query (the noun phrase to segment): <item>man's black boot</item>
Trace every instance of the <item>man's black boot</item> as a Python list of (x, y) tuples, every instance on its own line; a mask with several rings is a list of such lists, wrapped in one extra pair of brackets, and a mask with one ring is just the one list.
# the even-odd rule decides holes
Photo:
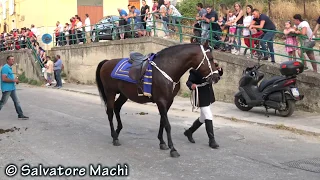
[(195, 142), (193, 138), (192, 135), (203, 123), (202, 124), (199, 120), (199, 118), (198, 118), (189, 129), (184, 132), (184, 135), (187, 136), (188, 140), (192, 143), (196, 143)]
[(213, 130), (212, 120), (205, 120), (205, 124), (207, 133), (209, 138), (209, 146), (212, 148), (216, 149), (220, 146), (216, 143)]

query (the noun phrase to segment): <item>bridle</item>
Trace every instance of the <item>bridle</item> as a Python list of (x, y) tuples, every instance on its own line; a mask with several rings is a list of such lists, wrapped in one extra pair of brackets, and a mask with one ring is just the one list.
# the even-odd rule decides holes
[[(198, 88), (201, 87), (205, 86), (211, 83), (207, 82), (205, 82), (201, 84), (197, 84), (195, 89), (191, 91), (190, 101), (192, 106), (192, 110), (193, 112), (196, 107), (200, 108), (199, 107), (199, 93)], [(202, 60), (198, 66), (195, 70), (198, 70), (204, 62), (206, 60), (207, 60), (208, 66), (210, 70), (210, 73), (205, 77), (203, 77), (203, 79), (207, 79), (208, 78), (212, 75), (215, 74), (219, 74), (218, 70), (213, 71), (210, 63), (206, 53), (210, 52), (210, 50), (209, 49), (205, 50), (204, 49), (202, 45), (200, 45), (201, 51), (202, 49), (203, 56), (204, 56)]]
[(200, 45), (200, 47), (204, 57), (203, 58), (202, 60), (198, 66), (195, 70), (198, 70), (201, 66), (202, 65), (203, 65), (205, 60), (207, 60), (208, 65), (210, 70), (210, 72), (207, 76), (203, 77), (203, 79), (207, 79), (209, 77), (214, 74), (219, 74), (218, 70), (213, 71), (211, 65), (209, 61), (209, 59), (207, 55), (208, 51), (209, 53), (210, 51), (209, 49), (205, 50), (204, 49), (203, 45)]
[[(209, 77), (214, 74), (219, 74), (218, 70), (214, 71), (213, 71), (210, 63), (206, 53), (211, 51), (209, 50), (207, 50), (205, 51), (202, 45), (200, 45), (202, 52), (204, 56), (201, 62), (196, 69), (197, 70), (202, 66), (200, 65), (204, 64), (204, 61), (207, 60), (210, 71), (210, 73), (205, 77), (202, 79), (207, 79)], [(180, 79), (178, 82), (174, 82), (172, 78), (166, 73), (158, 67), (154, 61), (150, 61), (149, 59), (149, 63), (153, 66), (167, 79), (172, 83), (173, 83), (172, 93), (174, 90), (176, 85), (180, 83)]]

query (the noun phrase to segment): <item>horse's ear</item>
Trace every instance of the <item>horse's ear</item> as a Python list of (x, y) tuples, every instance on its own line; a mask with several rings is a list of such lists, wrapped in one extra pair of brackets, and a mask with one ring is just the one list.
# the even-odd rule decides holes
[(204, 49), (209, 49), (209, 41), (207, 39), (203, 44)]

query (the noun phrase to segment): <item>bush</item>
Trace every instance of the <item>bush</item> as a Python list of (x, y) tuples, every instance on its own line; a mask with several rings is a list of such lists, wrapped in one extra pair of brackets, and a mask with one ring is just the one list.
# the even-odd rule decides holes
[(177, 7), (178, 11), (183, 15), (181, 16), (188, 17), (195, 17), (195, 16), (197, 13), (196, 4), (202, 1), (196, 0), (184, 0), (182, 1), (181, 2), (177, 4)]
[(66, 77), (67, 76), (66, 73), (62, 72), (61, 75), (61, 77)]
[(25, 72), (22, 72), (22, 74), (18, 76), (19, 82), (24, 83), (28, 83), (29, 80), (28, 79), (27, 77), (26, 79)]

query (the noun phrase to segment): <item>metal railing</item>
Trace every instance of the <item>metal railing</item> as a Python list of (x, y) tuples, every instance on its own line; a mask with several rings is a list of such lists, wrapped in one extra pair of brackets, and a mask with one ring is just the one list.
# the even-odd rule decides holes
[(26, 48), (31, 49), (32, 54), (34, 58), (35, 59), (37, 64), (39, 64), (40, 68), (43, 68), (44, 66), (44, 65), (37, 51), (34, 47), (29, 37), (25, 37), (24, 40), (7, 39), (7, 40), (2, 42), (0, 46), (0, 50), (1, 52), (17, 50), (24, 49)]
[[(219, 45), (223, 46), (227, 45), (226, 41), (222, 42), (219, 37), (223, 36), (223, 32), (219, 30), (213, 30), (211, 25), (215, 24), (218, 25), (218, 22), (211, 22), (208, 24), (209, 28), (207, 32), (207, 37), (199, 37), (192, 33), (187, 33), (187, 31), (194, 30), (202, 31), (202, 28), (197, 28), (193, 26), (187, 25), (180, 23), (183, 21), (189, 21), (198, 22), (202, 23), (203, 21), (196, 20), (195, 18), (168, 16), (170, 22), (165, 22), (160, 18), (159, 20), (159, 13), (152, 13), (152, 22), (153, 26), (150, 28), (153, 33), (153, 36), (157, 36), (157, 31), (162, 31), (166, 34), (172, 34), (176, 36), (180, 42), (185, 42), (184, 40), (187, 38), (195, 38), (198, 40), (208, 40), (212, 47)], [(86, 32), (85, 27), (81, 27), (82, 31), (77, 31), (70, 35), (70, 33), (66, 36), (65, 32), (60, 33), (58, 37), (54, 36), (52, 37), (56, 37), (58, 41), (53, 41), (54, 46), (57, 44), (63, 45), (70, 44), (69, 42), (73, 42), (72, 44), (78, 44), (78, 42), (86, 43), (86, 33), (89, 33), (89, 37), (94, 40), (94, 42), (101, 40), (108, 39), (116, 40), (119, 39), (119, 33), (125, 33), (125, 38), (135, 38), (138, 31), (134, 30), (135, 23), (133, 18), (131, 18), (131, 23), (126, 25), (119, 26), (119, 20), (111, 21), (107, 24), (111, 25), (105, 29), (102, 28), (105, 23), (99, 24), (89, 25), (93, 30)], [(320, 49), (318, 50), (315, 48), (308, 48), (303, 46), (304, 41), (308, 39), (306, 36), (300, 35), (292, 35), (297, 37), (300, 45), (296, 46), (286, 44), (278, 41), (278, 38), (276, 38), (272, 41), (263, 40), (260, 38), (253, 37), (250, 30), (250, 35), (246, 37), (241, 34), (234, 33), (235, 40), (245, 38), (249, 39), (250, 47), (245, 46), (241, 45), (235, 45), (239, 48), (244, 48), (251, 51), (251, 58), (253, 58), (253, 51), (264, 53), (275, 56), (280, 57), (293, 58), (286, 53), (272, 52), (267, 50), (263, 50), (259, 48), (253, 46), (256, 45), (251, 43), (256, 40), (257, 44), (261, 41), (267, 44), (269, 42), (284, 47), (288, 46), (296, 48), (297, 50), (300, 49), (302, 54), (307, 51), (312, 51), (320, 53)], [(275, 33), (274, 37), (285, 36), (283, 32), (275, 30), (257, 29), (265, 32), (263, 33), (270, 32)], [(320, 64), (320, 61), (316, 61), (308, 60), (303, 56), (301, 57), (295, 57), (295, 60), (299, 60), (303, 62), (307, 61)], [(178, 31), (172, 30), (167, 27), (172, 25), (174, 28), (178, 27)], [(161, 23), (163, 27), (161, 30), (157, 25), (157, 24)], [(314, 38), (313, 41), (319, 41), (320, 38)], [(172, 19), (179, 23), (176, 24), (172, 23)], [(237, 26), (237, 28), (245, 28), (247, 27), (241, 26)], [(230, 38), (230, 33), (226, 35)]]

